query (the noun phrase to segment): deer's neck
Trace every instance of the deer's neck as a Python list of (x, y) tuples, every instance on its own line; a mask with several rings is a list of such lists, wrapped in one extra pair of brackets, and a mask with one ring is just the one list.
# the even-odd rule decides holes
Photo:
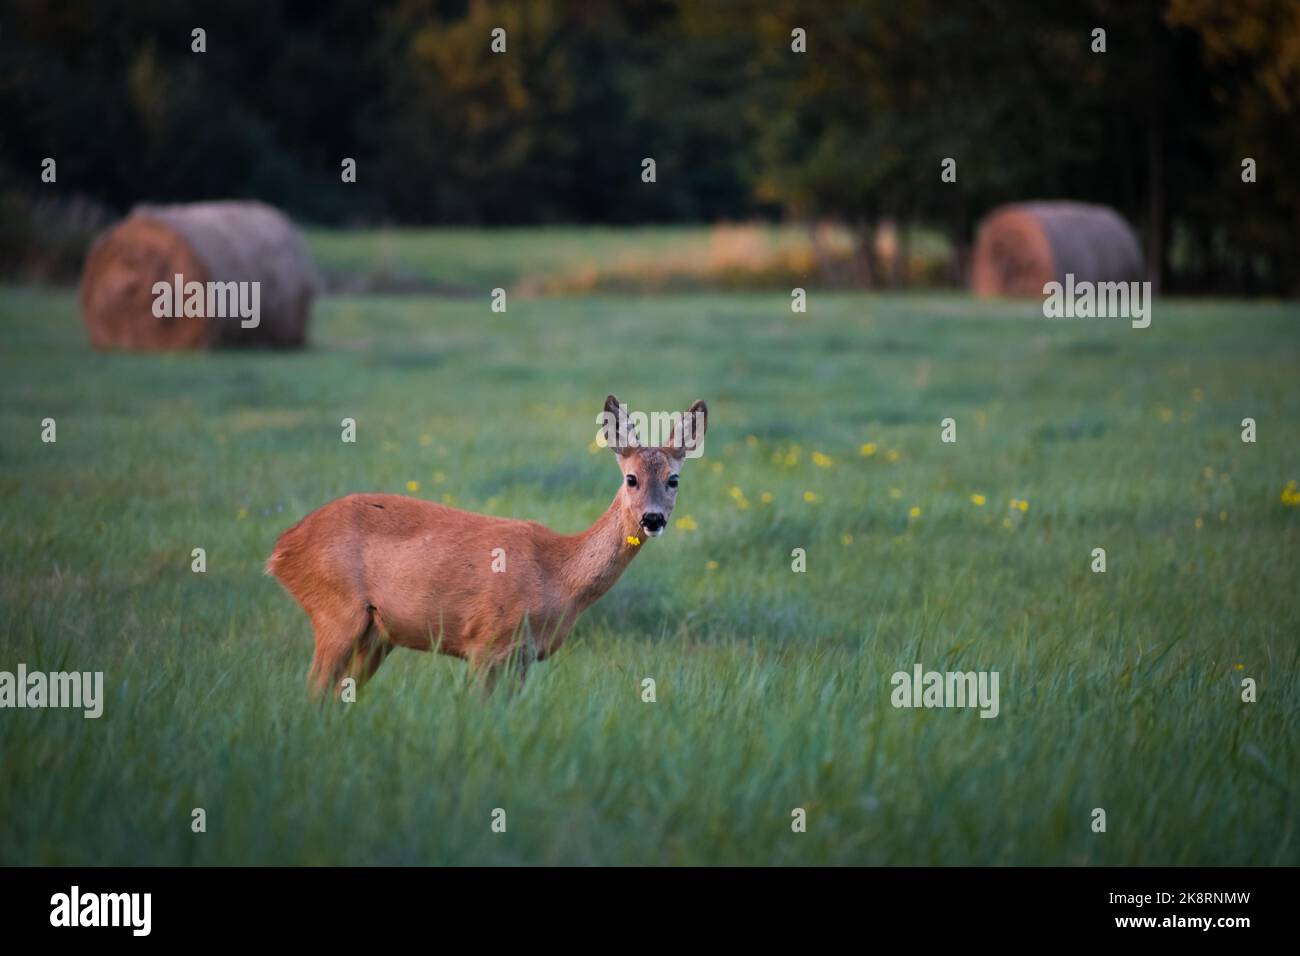
[(579, 612), (591, 605), (610, 589), (640, 550), (640, 547), (629, 543), (628, 537), (637, 537), (644, 541), (644, 533), (635, 527), (628, 527), (617, 497), (608, 509), (588, 530), (568, 538), (562, 575), (566, 588)]

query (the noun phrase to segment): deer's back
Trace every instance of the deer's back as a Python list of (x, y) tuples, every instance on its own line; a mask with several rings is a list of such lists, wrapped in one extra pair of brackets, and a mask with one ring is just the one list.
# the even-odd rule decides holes
[(359, 604), (373, 609), (393, 642), (422, 649), (438, 642), (446, 652), (466, 657), (478, 645), (515, 630), (526, 615), (532, 625), (563, 612), (564, 596), (555, 592), (551, 569), (559, 536), (535, 523), (475, 514), (424, 500), (389, 494), (352, 494), (322, 506), (280, 536), (267, 566), (311, 616)]

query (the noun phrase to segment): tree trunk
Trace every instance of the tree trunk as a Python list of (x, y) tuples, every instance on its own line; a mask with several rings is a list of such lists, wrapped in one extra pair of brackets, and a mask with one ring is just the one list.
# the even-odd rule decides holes
[(871, 246), (875, 231), (875, 225), (873, 221), (867, 219), (859, 218), (855, 225), (854, 233), (856, 240), (853, 258), (855, 277), (855, 284), (868, 290), (874, 287)]
[(1160, 126), (1160, 113), (1158, 103), (1152, 102), (1147, 132), (1147, 160), (1148, 198), (1146, 239), (1147, 253), (1147, 276), (1155, 293), (1161, 291), (1164, 268), (1165, 246), (1165, 215), (1163, 139)]

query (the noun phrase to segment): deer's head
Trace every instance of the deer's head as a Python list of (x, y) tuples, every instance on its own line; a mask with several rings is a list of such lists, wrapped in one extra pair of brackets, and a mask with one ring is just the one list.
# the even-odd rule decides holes
[(622, 485), (617, 499), (623, 512), (626, 527), (637, 527), (651, 537), (657, 537), (665, 530), (676, 500), (682, 467), (687, 458), (697, 456), (707, 427), (707, 407), (703, 401), (696, 400), (682, 416), (673, 416), (668, 435), (660, 445), (643, 444), (614, 395), (608, 395), (605, 405), (605, 420), (616, 424), (612, 430), (615, 439), (609, 443), (615, 454), (622, 476)]

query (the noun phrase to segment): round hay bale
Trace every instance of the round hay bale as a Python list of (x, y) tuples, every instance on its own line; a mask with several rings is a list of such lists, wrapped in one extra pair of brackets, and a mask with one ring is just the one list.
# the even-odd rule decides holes
[[(234, 201), (164, 206), (138, 205), (125, 220), (102, 235), (92, 246), (83, 273), (80, 292), (83, 315), (93, 347), (146, 350), (219, 347), (300, 347), (305, 343), (312, 301), (321, 283), (301, 235), (284, 215), (260, 202)], [(204, 287), (202, 315), (184, 315), (186, 296), (173, 295), (179, 274), (182, 292), (195, 281)], [(160, 311), (170, 315), (155, 316), (156, 283), (172, 286)], [(257, 302), (256, 326), (239, 311), (250, 312)]]
[(1045, 283), (1064, 280), (1067, 273), (1073, 273), (1076, 282), (1139, 281), (1143, 275), (1143, 257), (1135, 231), (1121, 216), (1109, 207), (1064, 201), (1008, 204), (997, 208), (983, 219), (977, 232), (969, 280), (973, 292), (980, 296), (1042, 296)]

